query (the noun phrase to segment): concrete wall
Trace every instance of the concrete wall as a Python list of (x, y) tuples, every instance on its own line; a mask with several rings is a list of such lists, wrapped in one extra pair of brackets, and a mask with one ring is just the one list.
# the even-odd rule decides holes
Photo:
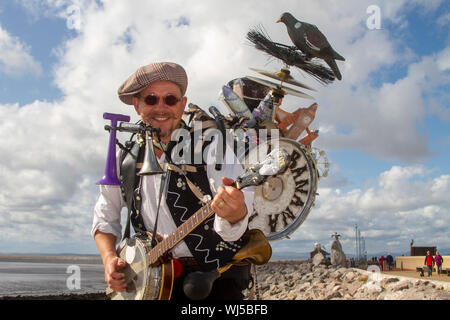
[[(398, 256), (396, 257), (395, 258), (395, 264), (396, 264), (395, 268), (401, 269), (403, 266), (403, 270), (416, 270), (416, 267), (420, 267), (424, 265), (425, 256)], [(443, 269), (448, 268), (450, 268), (450, 256), (442, 256), (444, 261), (442, 267)]]

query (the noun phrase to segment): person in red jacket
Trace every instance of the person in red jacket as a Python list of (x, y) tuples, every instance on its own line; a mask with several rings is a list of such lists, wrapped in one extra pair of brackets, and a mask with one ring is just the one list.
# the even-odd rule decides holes
[(380, 259), (379, 264), (380, 262), (381, 271), (385, 270), (384, 269), (384, 260), (385, 260), (384, 256), (381, 256)]
[(432, 272), (434, 261), (433, 255), (430, 254), (430, 251), (427, 251), (427, 254), (425, 258), (424, 263), (427, 267), (428, 276), (431, 277), (432, 273)]

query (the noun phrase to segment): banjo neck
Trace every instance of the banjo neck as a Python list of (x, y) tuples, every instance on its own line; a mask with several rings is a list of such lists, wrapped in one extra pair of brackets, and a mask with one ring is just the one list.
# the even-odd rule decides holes
[(150, 264), (154, 264), (165, 254), (197, 227), (206, 219), (214, 213), (214, 212), (210, 206), (211, 202), (209, 202), (201, 208), (196, 212), (182, 224), (171, 234), (160, 242), (158, 242), (156, 246), (148, 252), (148, 257)]

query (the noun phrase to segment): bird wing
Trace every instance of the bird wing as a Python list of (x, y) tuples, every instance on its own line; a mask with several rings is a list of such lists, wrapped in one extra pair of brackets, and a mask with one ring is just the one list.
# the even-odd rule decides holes
[(287, 28), (288, 34), (293, 44), (299, 49), (304, 52), (307, 48), (307, 46), (303, 40), (301, 34), (302, 34), (301, 31), (297, 30), (298, 29), (293, 29)]
[(304, 37), (306, 43), (311, 49), (315, 51), (319, 51), (325, 48), (330, 47), (330, 45), (327, 39), (317, 27), (313, 25), (308, 25), (305, 29)]

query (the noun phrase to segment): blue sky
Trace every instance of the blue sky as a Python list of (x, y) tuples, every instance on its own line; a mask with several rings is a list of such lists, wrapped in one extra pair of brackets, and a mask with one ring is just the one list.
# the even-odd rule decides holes
[(20, 41), (28, 46), (30, 55), (34, 57), (42, 67), (42, 73), (38, 75), (26, 76), (13, 76), (7, 77), (2, 74), (0, 78), (2, 90), (8, 90), (2, 97), (2, 103), (12, 103), (19, 102), (21, 105), (33, 102), (35, 100), (53, 100), (60, 97), (61, 93), (53, 82), (53, 67), (58, 61), (55, 49), (66, 39), (72, 35), (64, 20), (56, 17), (47, 17), (49, 18), (36, 17), (31, 13), (26, 11), (23, 7), (16, 2), (12, 1), (3, 1), (0, 7), (0, 19), (2, 28), (8, 31), (11, 35), (20, 39)]
[[(246, 32), (261, 23), (273, 39), (290, 44), (284, 25), (274, 23), (287, 10), (300, 20), (316, 24), (327, 36), (334, 48), (347, 59), (338, 64), (344, 79), (324, 87), (299, 71), (294, 71), (294, 76), (317, 89), (316, 97), (319, 108), (311, 128), (321, 130), (314, 146), (325, 150), (332, 164), (329, 177), (320, 181), (316, 204), (305, 223), (287, 240), (274, 242), (275, 253), (309, 252), (317, 241), (329, 247), (331, 233), (341, 232), (344, 250), (354, 252), (353, 226), (359, 224), (369, 252), (408, 252), (409, 237), (414, 237), (417, 244), (450, 248), (449, 199), (445, 196), (450, 190), (450, 56), (450, 13), (447, 1), (341, 1), (337, 7), (333, 1), (296, 1), (229, 3), (188, 1), (190, 5), (180, 6), (175, 0), (154, 6), (155, 1), (97, 2), (85, 0), (71, 1), (40, 0), (26, 1), (0, 1), (0, 132), (4, 141), (1, 147), (0, 176), (0, 252), (50, 252), (96, 253), (95, 245), (89, 235), (93, 207), (97, 196), (96, 182), (103, 171), (107, 137), (103, 131), (102, 113), (107, 111), (135, 115), (120, 103), (115, 94), (118, 87), (136, 68), (152, 61), (171, 60), (184, 64), (190, 77), (188, 100), (201, 106), (220, 105), (217, 96), (222, 85), (238, 76), (253, 75), (248, 66), (275, 71), (283, 66), (245, 43)], [(368, 30), (366, 8), (375, 3), (381, 10), (381, 30)], [(283, 105), (288, 112), (307, 105), (308, 101), (289, 97)], [(79, 29), (68, 28), (73, 6), (79, 9), (81, 25)], [(29, 246), (18, 237), (25, 232), (30, 235), (33, 245)], [(228, 12), (234, 5), (242, 9), (233, 15)]]

